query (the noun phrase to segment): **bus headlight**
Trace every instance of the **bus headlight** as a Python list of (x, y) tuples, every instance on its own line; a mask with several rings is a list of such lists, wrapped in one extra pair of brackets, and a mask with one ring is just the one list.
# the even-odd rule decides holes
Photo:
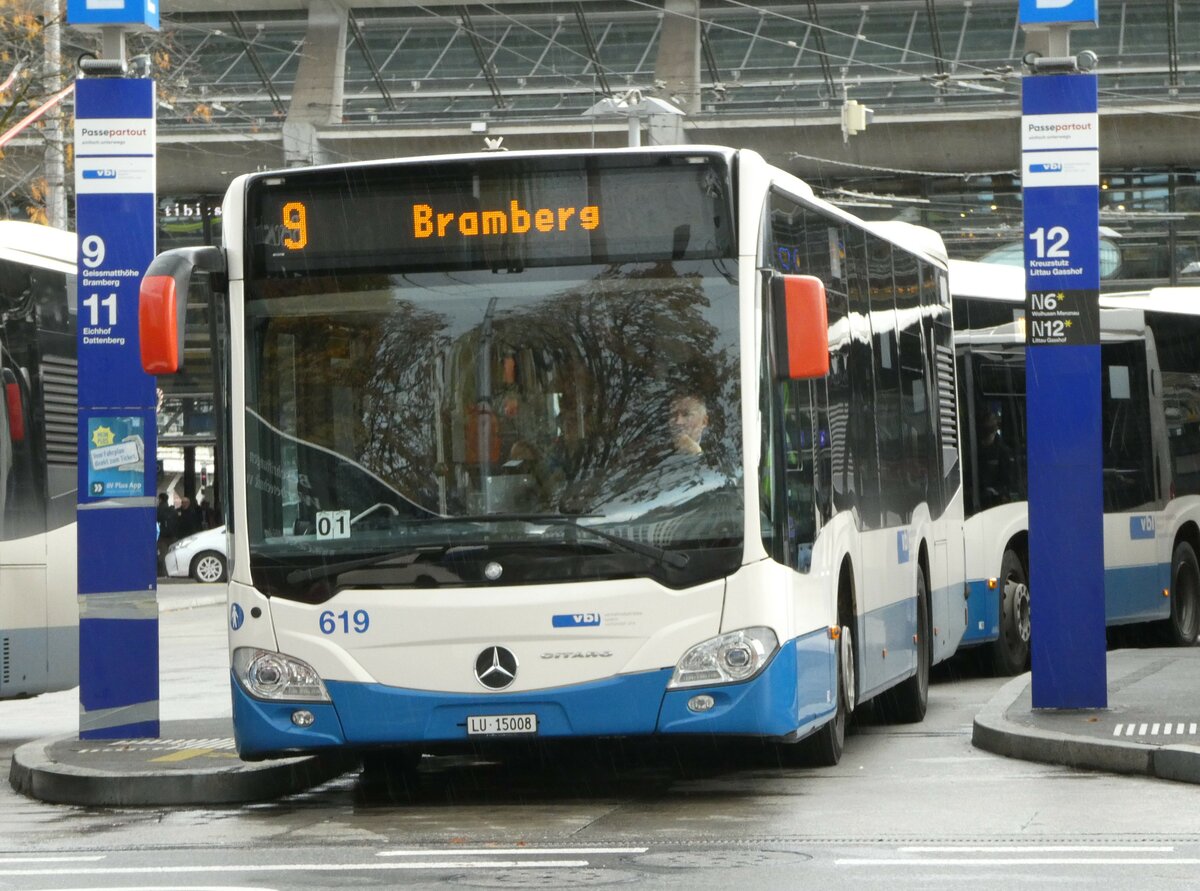
[(725, 634), (701, 643), (689, 649), (678, 662), (668, 688), (729, 683), (748, 680), (760, 672), (778, 648), (778, 638), (771, 629), (764, 627), (753, 627)]
[(258, 699), (293, 701), (316, 701), (329, 702), (330, 698), (321, 678), (310, 665), (303, 661), (280, 653), (253, 648), (236, 648), (234, 652), (232, 662), (235, 677), (247, 692)]

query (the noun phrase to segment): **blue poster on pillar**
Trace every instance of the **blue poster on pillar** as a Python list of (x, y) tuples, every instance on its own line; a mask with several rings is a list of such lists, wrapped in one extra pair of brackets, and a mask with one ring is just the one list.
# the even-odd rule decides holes
[(79, 463), (79, 491), (78, 500), (80, 504), (116, 498), (142, 498), (154, 495), (157, 473), (155, 463), (146, 459), (156, 454), (156, 414), (148, 409), (118, 411), (110, 409), (82, 409), (79, 414), (79, 454), (87, 459)]

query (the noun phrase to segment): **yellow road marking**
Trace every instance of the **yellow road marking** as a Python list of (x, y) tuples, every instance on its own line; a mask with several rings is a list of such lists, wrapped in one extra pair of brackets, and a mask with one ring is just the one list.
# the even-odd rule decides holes
[(179, 762), (201, 757), (226, 758), (237, 758), (236, 754), (228, 752), (219, 752), (212, 748), (189, 748), (151, 759), (151, 763), (162, 762)]

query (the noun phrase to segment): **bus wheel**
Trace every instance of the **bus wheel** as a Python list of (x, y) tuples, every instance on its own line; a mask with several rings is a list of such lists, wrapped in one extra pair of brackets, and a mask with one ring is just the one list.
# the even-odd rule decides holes
[(927, 711), (928, 689), (932, 658), (932, 641), (926, 580), (922, 568), (917, 568), (917, 619), (916, 650), (917, 668), (915, 674), (885, 693), (885, 710), (891, 720), (898, 723), (915, 723), (923, 720)]
[(1200, 634), (1200, 563), (1192, 546), (1186, 542), (1180, 542), (1176, 547), (1173, 555), (1170, 594), (1171, 613), (1166, 625), (1168, 639), (1174, 646), (1194, 646)]
[(834, 717), (813, 734), (800, 743), (802, 760), (809, 765), (819, 767), (837, 766), (843, 753), (846, 726), (851, 708), (854, 681), (853, 670), (853, 650), (850, 626), (843, 624), (835, 651), (836, 679), (835, 693), (837, 702)]
[(1031, 633), (1030, 608), (1030, 596), (1027, 576), (1020, 556), (1012, 550), (1006, 550), (1003, 557), (1000, 576), (999, 637), (991, 646), (992, 665), (996, 675), (1013, 676), (1024, 671), (1029, 660)]

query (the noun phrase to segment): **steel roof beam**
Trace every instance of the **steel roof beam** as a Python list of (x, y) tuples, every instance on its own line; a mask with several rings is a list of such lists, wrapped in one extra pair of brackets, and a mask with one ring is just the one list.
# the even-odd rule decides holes
[(376, 62), (358, 22), (352, 10), (347, 10), (347, 22), (360, 53), (366, 62), (374, 80), (389, 110), (396, 111), (396, 105), (388, 87), (383, 78), (379, 67)]
[(597, 48), (581, 4), (577, 2), (573, 4), (575, 16), (581, 31), (587, 55), (596, 73), (596, 79), (602, 95), (611, 97), (612, 91), (607, 79), (603, 66), (600, 61)]
[(253, 67), (271, 99), (277, 113), (281, 115), (286, 114), (286, 109), (274, 87), (254, 49), (253, 44), (242, 25), (237, 12), (230, 10), (229, 18), (235, 33), (244, 46), (244, 50)]
[(496, 77), (494, 67), (485, 53), (471, 19), (469, 9), (465, 5), (458, 7), (466, 33), (480, 65), (481, 71), (486, 81), (497, 108), (501, 110), (507, 108), (507, 103)]

